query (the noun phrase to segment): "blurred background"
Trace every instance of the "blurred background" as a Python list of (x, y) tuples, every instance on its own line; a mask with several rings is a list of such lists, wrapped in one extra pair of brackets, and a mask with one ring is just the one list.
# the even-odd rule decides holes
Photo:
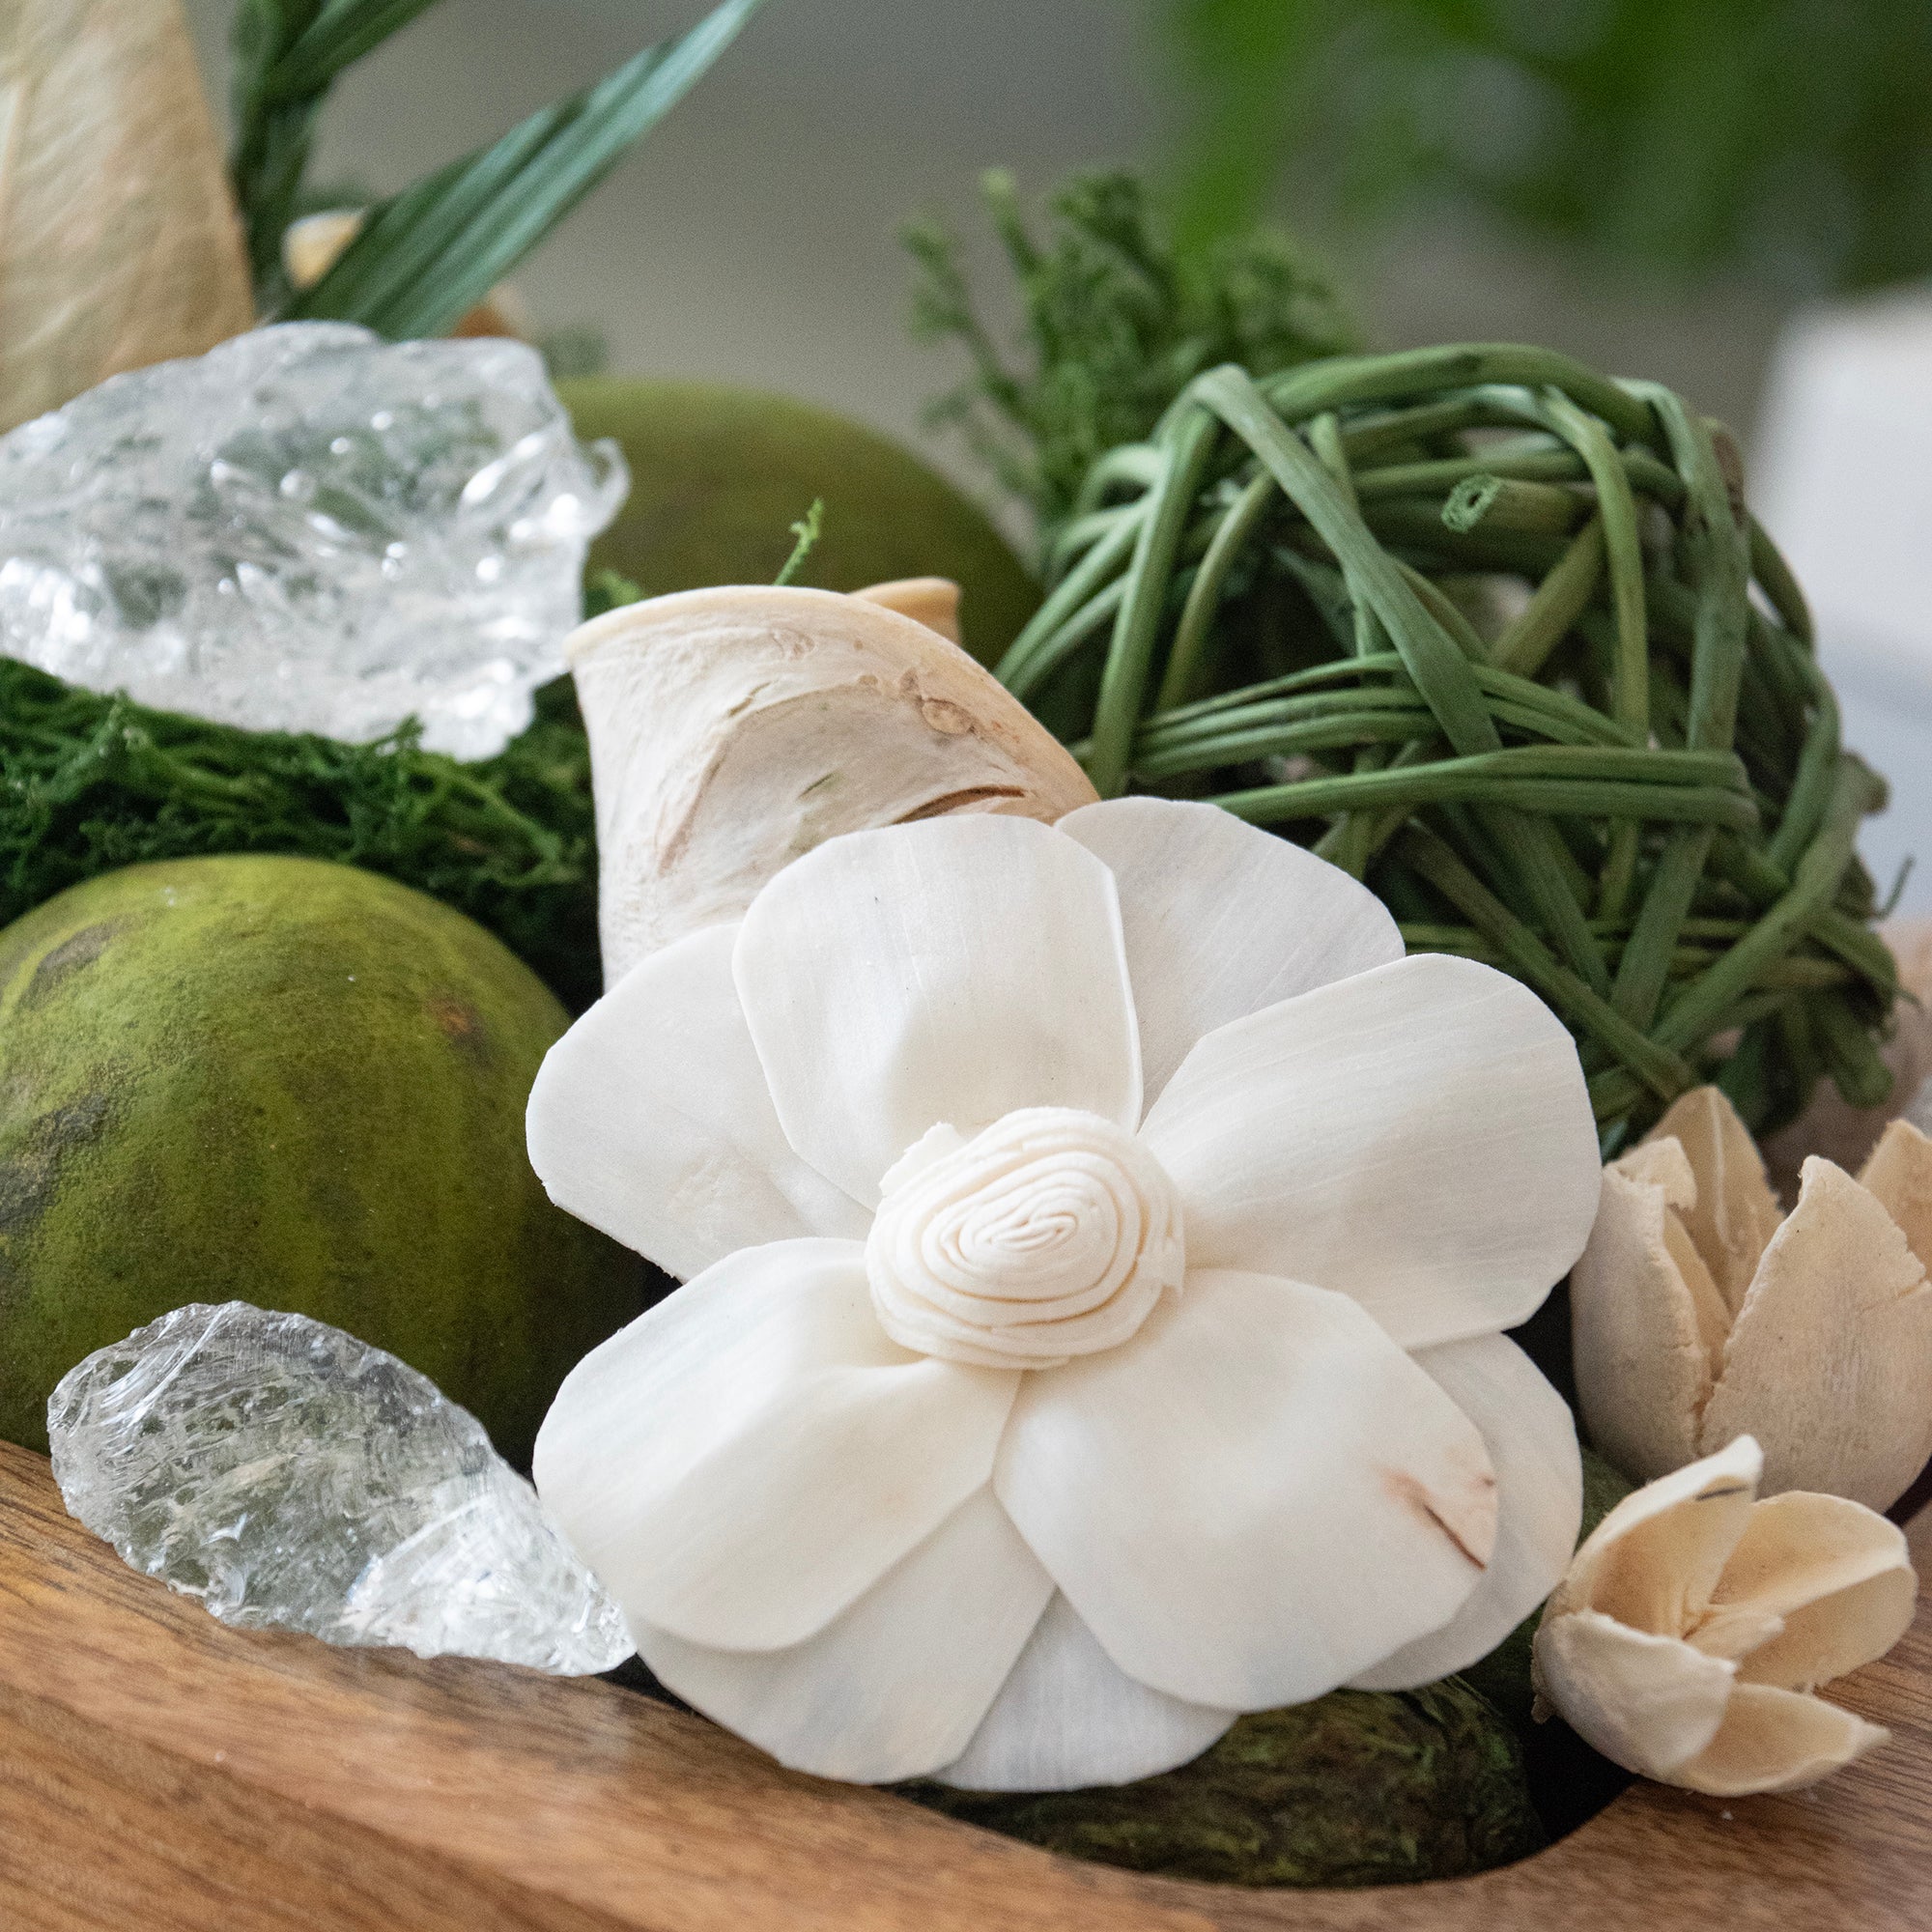
[[(1739, 429), (1752, 459), (1754, 500), (1812, 595), (1851, 741), (1893, 781), (1894, 808), (1868, 829), (1864, 849), (1883, 892), (1914, 848), (1932, 856), (1932, 6), (1925, 0), (983, 0), (949, 7), (894, 0), (772, 0), (717, 70), (515, 276), (540, 333), (582, 330), (617, 371), (721, 378), (808, 396), (900, 437), (983, 495), (958, 448), (924, 432), (922, 409), (960, 374), (954, 355), (912, 341), (900, 227), (915, 212), (940, 213), (958, 230), (995, 320), (1008, 294), (976, 202), (980, 171), (1004, 165), (1037, 195), (1082, 165), (1127, 163), (1165, 187), (1182, 234), (1201, 241), (1264, 214), (1280, 219), (1331, 267), (1378, 347), (1478, 337), (1546, 341), (1615, 373), (1659, 378)], [(346, 74), (328, 106), (314, 180), (391, 191), (699, 15), (699, 0), (446, 0)], [(231, 0), (186, 0), (212, 94), (224, 97)], [(1905, 909), (1932, 909), (1931, 863), (1905, 886)]]

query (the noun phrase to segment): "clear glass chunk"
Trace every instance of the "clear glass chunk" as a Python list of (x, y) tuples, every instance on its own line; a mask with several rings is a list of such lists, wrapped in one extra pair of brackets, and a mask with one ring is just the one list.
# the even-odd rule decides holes
[(56, 1388), (47, 1411), (54, 1471), (70, 1513), (140, 1571), (159, 1577), (231, 1625), (300, 1631), (337, 1644), (405, 1646), (425, 1657), (446, 1654), (494, 1659), (570, 1676), (613, 1669), (634, 1648), (619, 1611), (547, 1521), (533, 1488), (497, 1456), (480, 1423), (397, 1358), (312, 1319), (234, 1303), (181, 1307), (75, 1366)]
[(346, 323), (290, 323), (251, 331), (204, 355), (122, 374), (0, 439), (0, 651), (99, 693), (125, 692), (141, 703), (252, 728), (310, 731), (364, 743), (418, 716), (427, 746), (469, 759), (495, 753), (530, 721), (534, 687), (562, 670), (561, 642), (580, 620), (584, 552), (623, 501), (629, 478), (614, 442), (582, 447), (532, 347), (504, 338), (390, 343)]

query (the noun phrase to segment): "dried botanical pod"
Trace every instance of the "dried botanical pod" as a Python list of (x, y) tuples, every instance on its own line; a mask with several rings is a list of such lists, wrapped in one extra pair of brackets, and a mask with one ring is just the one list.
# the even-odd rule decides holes
[(1751, 1139), (1720, 1093), (1708, 1087), (1680, 1098), (1648, 1140), (1605, 1169), (1597, 1226), (1571, 1277), (1576, 1370), (1582, 1415), (1596, 1446), (1634, 1476), (1660, 1477), (1747, 1432), (1764, 1445), (1766, 1492), (1816, 1489), (1884, 1510), (1907, 1489), (1932, 1455), (1932, 1142), (1904, 1121), (1893, 1122), (1859, 1180), (1815, 1155), (1804, 1162), (1797, 1206), (1782, 1219)]
[(241, 232), (180, 0), (14, 0), (0, 13), (0, 102), (4, 102), (5, 138), (0, 143), (0, 431), (58, 407), (114, 373), (196, 354), (252, 327), (253, 309)]
[(1915, 1611), (1917, 1583), (1903, 1533), (1875, 1513), (1840, 1497), (1798, 1492), (1757, 1501), (1764, 1459), (1754, 1439), (1743, 1435), (1721, 1451), (1645, 1487), (1619, 1503), (1582, 1546), (1545, 1609), (1532, 1655), (1540, 1716), (1558, 1714), (1600, 1752), (1641, 1776), (1720, 1797), (1809, 1785), (1886, 1741), (1888, 1733), (1810, 1692), (1883, 1655), (1907, 1632)]
[(951, 617), (951, 605), (929, 579), (851, 595), (796, 587), (732, 587), (685, 592), (622, 607), (583, 626), (567, 646), (590, 744), (600, 856), (600, 929), (607, 987), (648, 952), (700, 927), (737, 917), (780, 867), (837, 834), (964, 811), (1056, 820), (1095, 795), (1070, 754), (983, 668), (923, 616)]

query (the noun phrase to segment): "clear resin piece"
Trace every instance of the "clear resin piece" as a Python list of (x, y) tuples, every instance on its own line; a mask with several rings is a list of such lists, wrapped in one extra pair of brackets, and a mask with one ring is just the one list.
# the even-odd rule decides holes
[(56, 1388), (47, 1412), (53, 1469), (70, 1513), (138, 1569), (195, 1598), (230, 1625), (300, 1631), (341, 1645), (403, 1645), (425, 1657), (446, 1654), (494, 1659), (570, 1676), (611, 1670), (634, 1650), (619, 1611), (548, 1523), (533, 1489), (496, 1455), (480, 1423), (398, 1359), (317, 1321), (235, 1303), (184, 1306), (78, 1364)]
[(584, 552), (623, 500), (629, 480), (615, 444), (580, 445), (533, 348), (504, 339), (389, 343), (350, 324), (291, 323), (251, 331), (203, 355), (120, 375), (0, 439), (0, 650), (88, 689), (249, 728), (312, 731), (362, 743), (419, 717), (427, 746), (469, 759), (493, 754), (530, 721), (533, 689), (562, 669), (561, 643), (580, 619)]

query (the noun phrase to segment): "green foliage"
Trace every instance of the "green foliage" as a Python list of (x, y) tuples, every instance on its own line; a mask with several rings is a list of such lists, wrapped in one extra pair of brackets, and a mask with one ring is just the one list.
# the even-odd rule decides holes
[[(561, 679), (539, 692), (537, 720), (497, 757), (466, 765), (419, 748), (413, 726), (373, 745), (348, 745), (317, 736), (256, 732), (188, 719), (81, 691), (12, 660), (0, 660), (0, 925), (77, 882), (128, 864), (212, 853), (282, 853), (351, 864), (419, 888), (477, 920), (526, 960), (575, 1011), (600, 991), (593, 812), (587, 750), (571, 685)], [(621, 581), (591, 599), (605, 608), (625, 600)]]
[(685, 35), (642, 51), (605, 79), (528, 118), (500, 138), (374, 207), (355, 240), (319, 283), (298, 295), (288, 288), (279, 254), (287, 225), (311, 203), (302, 184), (321, 110), (334, 82), (347, 68), (427, 10), (434, 0), (240, 0), (233, 26), (235, 139), (230, 172), (245, 228), (258, 303), (267, 314), (354, 321), (395, 338), (433, 335), (448, 327), (513, 269), (711, 67), (762, 1), (724, 0)]
[(282, 233), (297, 214), (319, 113), (333, 81), (350, 64), (434, 4), (434, 0), (240, 0), (232, 24), (234, 141), (230, 171), (243, 220), (258, 299), (284, 295), (279, 250)]
[(671, 43), (646, 48), (603, 80), (530, 117), (497, 140), (372, 209), (355, 241), (318, 283), (290, 299), (285, 316), (354, 321), (393, 338), (430, 336), (448, 328), (516, 265), (708, 71), (762, 1), (724, 0), (695, 27)]
[(814, 498), (805, 517), (787, 526), (797, 541), (774, 582), (775, 586), (785, 586), (793, 582), (819, 541), (822, 526), (824, 506), (822, 498)]
[(1047, 599), (998, 668), (1002, 680), (1072, 744), (1103, 798), (1135, 788), (1204, 798), (1306, 843), (1369, 884), (1395, 912), (1410, 949), (1459, 952), (1503, 967), (1531, 986), (1573, 1030), (1606, 1142), (1642, 1129), (1680, 1092), (1716, 1078), (1757, 1130), (1792, 1117), (1827, 1073), (1852, 1105), (1877, 1104), (1891, 1085), (1876, 1046), (1896, 994), (1895, 964), (1872, 932), (1873, 890), (1853, 850), (1861, 817), (1884, 804), (1884, 786), (1840, 746), (1838, 709), (1815, 660), (1803, 595), (1740, 499), (1740, 462), (1726, 433), (1657, 384), (1613, 383), (1552, 351), (1479, 344), (1324, 361), (1257, 379), (1231, 364), (1195, 378), (1149, 437), (1096, 462), (1051, 554)]
[(1541, 234), (1679, 276), (1741, 271), (1787, 288), (1868, 288), (1932, 270), (1932, 8), (1917, 0), (1164, 0), (1165, 26), (1188, 93), (1192, 129), (1184, 153), (1183, 231), (1192, 241), (1237, 231), (1264, 208), (1283, 166), (1291, 167), (1304, 210), (1325, 199), (1355, 221), (1394, 213), (1418, 190), (1451, 191)]
[(1034, 234), (1011, 177), (996, 170), (983, 180), (984, 202), (1017, 285), (1024, 320), (1024, 359), (1011, 363), (982, 319), (961, 267), (956, 238), (935, 217), (913, 222), (902, 237), (915, 261), (914, 327), (924, 339), (955, 341), (970, 355), (974, 374), (928, 412), (934, 425), (956, 430), (1002, 488), (1029, 505), (1047, 534), (1064, 520), (1092, 463), (1109, 447), (1145, 438), (1176, 393), (1200, 370), (1229, 359), (1266, 373), (1353, 347), (1358, 333), (1329, 283), (1286, 238), (1262, 229), (1220, 242), (1199, 257), (1181, 257), (1164, 232), (1144, 185), (1127, 173), (1083, 173), (1051, 196), (1044, 241)]

